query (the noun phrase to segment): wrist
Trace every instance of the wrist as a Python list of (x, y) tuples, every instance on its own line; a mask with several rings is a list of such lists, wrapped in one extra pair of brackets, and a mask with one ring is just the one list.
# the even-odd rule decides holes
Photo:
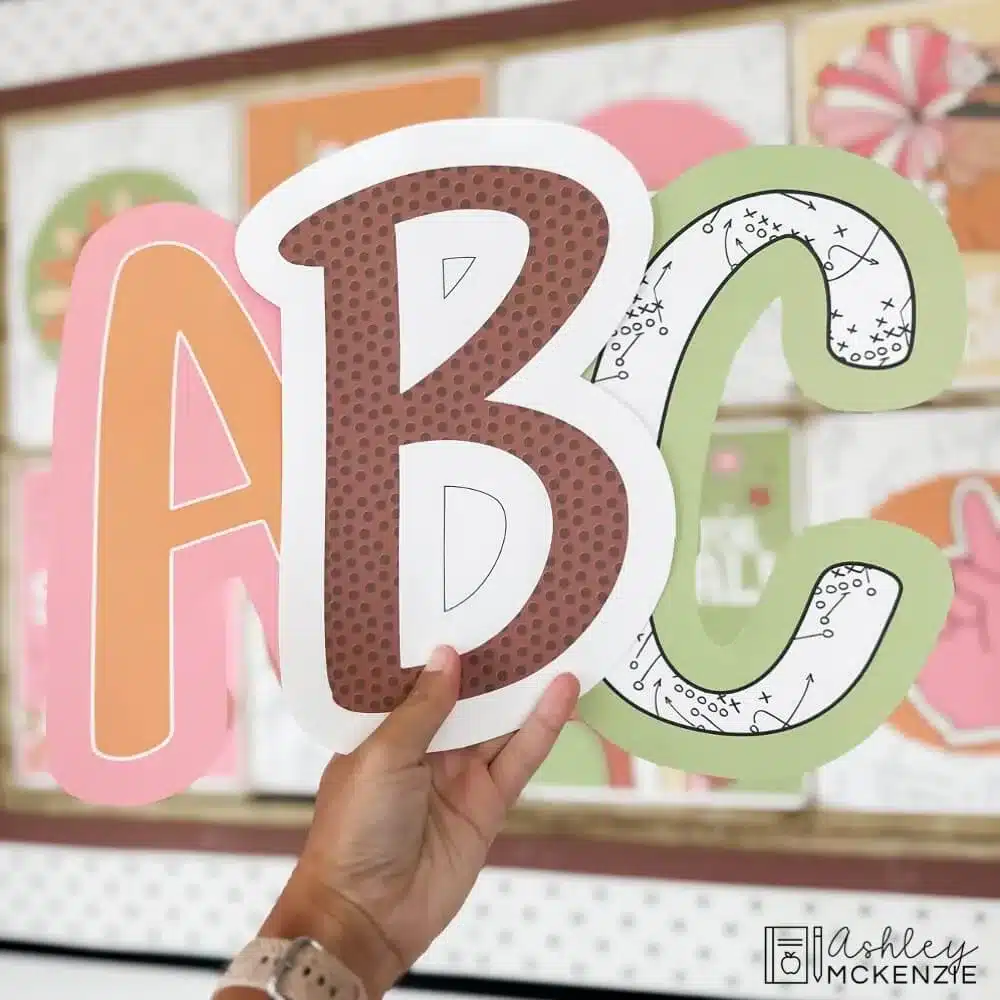
[(369, 916), (358, 906), (342, 895), (317, 884), (297, 868), (259, 932), (262, 937), (289, 939), (304, 937), (310, 938), (345, 965), (363, 983), (369, 1000), (379, 1000), (406, 971), (399, 959)]

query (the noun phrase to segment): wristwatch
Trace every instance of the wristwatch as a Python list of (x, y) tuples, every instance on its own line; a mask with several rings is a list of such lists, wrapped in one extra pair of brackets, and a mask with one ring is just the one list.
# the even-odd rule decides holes
[(213, 995), (214, 1000), (227, 988), (240, 987), (256, 989), (272, 1000), (366, 1000), (366, 993), (360, 980), (337, 959), (308, 937), (289, 940), (258, 938), (246, 947), (232, 962)]

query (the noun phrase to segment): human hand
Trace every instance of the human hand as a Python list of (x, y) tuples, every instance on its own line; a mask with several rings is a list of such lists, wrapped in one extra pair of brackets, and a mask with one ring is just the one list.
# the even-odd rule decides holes
[(354, 753), (332, 759), (323, 776), (306, 845), (290, 881), (261, 932), (262, 936), (284, 938), (311, 937), (346, 964), (364, 983), (370, 1000), (380, 997), (405, 972), (452, 920), (471, 890), (509, 810), (550, 751), (578, 701), (579, 682), (570, 674), (553, 681), (522, 728), (513, 734), (467, 749), (429, 754), (426, 748), (458, 700), (460, 656), (445, 646), (434, 653), (410, 695)]

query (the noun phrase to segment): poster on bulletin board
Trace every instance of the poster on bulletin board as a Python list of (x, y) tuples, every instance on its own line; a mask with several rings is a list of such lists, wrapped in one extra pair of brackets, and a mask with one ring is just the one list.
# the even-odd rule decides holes
[(225, 101), (193, 101), (180, 104), (138, 108), (109, 114), (91, 114), (10, 121), (5, 127), (6, 261), (7, 280), (5, 361), (7, 384), (7, 433), (12, 444), (19, 449), (48, 451), (52, 441), (52, 410), (72, 274), (86, 241), (98, 228), (135, 206), (166, 201), (199, 204), (229, 219), (236, 215), (234, 107)]
[(1000, 387), (1000, 8), (991, 0), (939, 0), (935, 2), (857, 6), (802, 18), (794, 37), (796, 73), (796, 136), (799, 141), (839, 148), (869, 158), (899, 173), (925, 192), (947, 219), (965, 260), (969, 322), (965, 360), (956, 377), (955, 387), (976, 389)]
[(351, 144), (400, 127), (421, 122), (474, 116), (484, 111), (485, 77), (482, 69), (465, 69), (425, 76), (411, 75), (401, 79), (333, 85), (312, 84), (309, 88), (253, 100), (245, 109), (244, 128), (244, 199), (247, 206), (255, 205), (263, 195), (317, 159), (333, 154)]
[(867, 741), (819, 770), (819, 800), (828, 807), (879, 812), (1000, 815), (1000, 564), (1000, 407), (976, 409), (936, 410), (889, 415), (821, 418), (808, 429), (810, 520), (817, 523), (847, 515), (865, 515), (909, 527), (934, 541), (949, 559), (955, 582), (955, 595), (944, 628), (907, 698)]
[[(658, 191), (688, 170), (711, 157), (756, 144), (768, 145), (789, 143), (791, 132), (786, 54), (788, 38), (784, 24), (768, 22), (697, 31), (646, 31), (639, 37), (556, 48), (512, 57), (499, 63), (495, 96), (498, 113), (574, 123), (603, 137), (630, 158), (651, 192)], [(729, 405), (757, 405), (785, 401), (794, 394), (793, 382), (780, 345), (780, 302), (771, 303), (735, 358), (722, 401)]]

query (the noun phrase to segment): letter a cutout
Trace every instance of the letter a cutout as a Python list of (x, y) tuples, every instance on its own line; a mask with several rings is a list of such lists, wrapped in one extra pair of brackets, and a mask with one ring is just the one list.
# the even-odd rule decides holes
[(49, 582), (50, 672), (46, 680), (46, 721), (53, 776), (68, 793), (91, 803), (122, 806), (152, 803), (184, 790), (209, 771), (222, 747), (228, 725), (224, 645), (234, 581), (244, 586), (274, 647), (280, 507), (280, 387), (277, 313), (247, 287), (234, 263), (234, 225), (198, 207), (164, 204), (138, 208), (118, 217), (88, 240), (74, 274), (55, 403), (52, 486), (54, 542)]

